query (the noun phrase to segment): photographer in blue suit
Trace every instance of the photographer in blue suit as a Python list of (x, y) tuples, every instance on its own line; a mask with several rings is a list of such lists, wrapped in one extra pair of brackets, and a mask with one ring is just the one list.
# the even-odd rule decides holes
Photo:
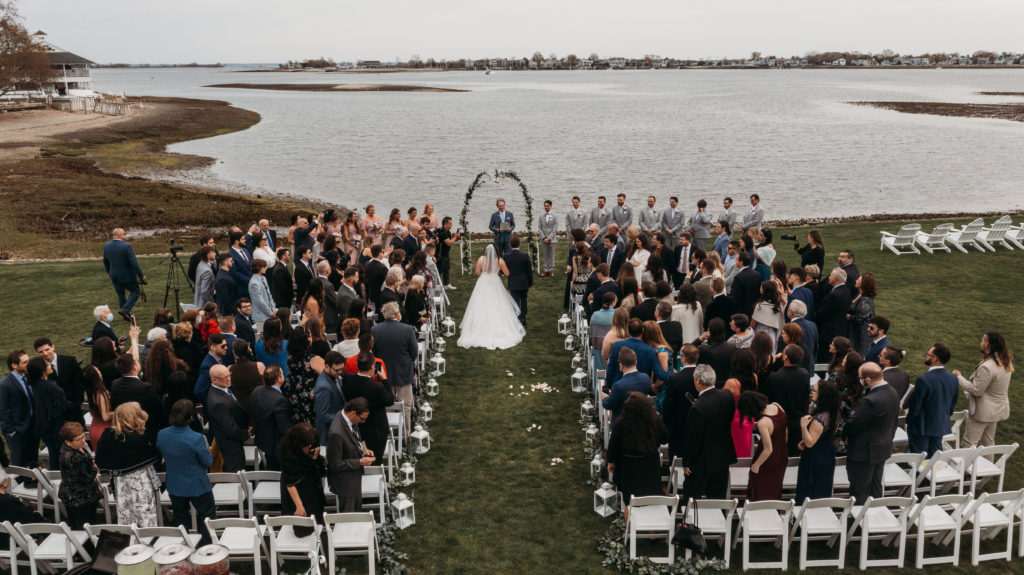
[(498, 210), (492, 214), (489, 224), (489, 229), (494, 235), (494, 244), (497, 251), (497, 256), (502, 257), (508, 252), (511, 233), (515, 228), (514, 215), (506, 210), (505, 200), (501, 199), (497, 199), (496, 205)]
[[(104, 245), (103, 256), (103, 261), (106, 271), (112, 282), (118, 297), (119, 313), (123, 318), (130, 321), (131, 315), (131, 310), (140, 296), (140, 283), (146, 283), (146, 279), (138, 263), (132, 247), (126, 240), (126, 231), (122, 228), (115, 228), (112, 233), (112, 239)], [(128, 296), (124, 295), (127, 290)]]

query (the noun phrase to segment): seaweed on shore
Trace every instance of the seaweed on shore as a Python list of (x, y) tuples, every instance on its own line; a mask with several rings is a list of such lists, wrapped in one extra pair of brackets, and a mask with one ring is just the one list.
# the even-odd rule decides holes
[(999, 119), (1017, 122), (1024, 122), (1024, 104), (983, 104), (961, 103), (923, 102), (871, 101), (855, 101), (847, 103), (855, 105), (872, 107), (890, 110), (904, 113), (973, 118)]

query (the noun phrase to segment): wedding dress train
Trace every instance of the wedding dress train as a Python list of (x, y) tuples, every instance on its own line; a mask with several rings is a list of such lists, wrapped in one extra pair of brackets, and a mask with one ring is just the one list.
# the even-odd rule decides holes
[(464, 348), (479, 347), (490, 349), (507, 349), (519, 344), (525, 335), (525, 329), (519, 321), (517, 307), (498, 275), (500, 267), (493, 244), (487, 246), (485, 254), (486, 261), (472, 293), (460, 326), (461, 333), (457, 345)]

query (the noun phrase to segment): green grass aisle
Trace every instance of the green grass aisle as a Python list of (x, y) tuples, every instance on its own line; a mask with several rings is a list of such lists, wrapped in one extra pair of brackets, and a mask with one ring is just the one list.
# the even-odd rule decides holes
[[(601, 556), (596, 550), (596, 540), (606, 525), (592, 510), (592, 494), (585, 482), (589, 472), (589, 461), (583, 459), (583, 434), (577, 423), (580, 397), (570, 391), (569, 379), (571, 358), (555, 328), (561, 310), (564, 276), (537, 278), (529, 296), (527, 336), (521, 344), (509, 350), (458, 349), (455, 337), (447, 339), (447, 374), (439, 378), (440, 395), (431, 400), (435, 413), (429, 429), (433, 439), (431, 451), (419, 459), (416, 484), (402, 490), (415, 496), (417, 524), (403, 533), (396, 545), (410, 556), (408, 563), (413, 573), (591, 573), (601, 570)], [(457, 291), (452, 293), (452, 317), (460, 322), (476, 278), (452, 272)], [(531, 390), (531, 385), (546, 383), (559, 391), (547, 393)], [(554, 457), (564, 462), (552, 465)]]

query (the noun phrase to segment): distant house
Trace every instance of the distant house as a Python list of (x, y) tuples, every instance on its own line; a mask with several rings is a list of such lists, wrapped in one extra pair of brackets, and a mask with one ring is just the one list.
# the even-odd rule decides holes
[(366, 68), (375, 69), (384, 67), (383, 66), (380, 60), (362, 60), (358, 62), (358, 68)]
[(593, 67), (594, 63), (592, 59), (588, 58), (584, 58), (579, 60), (578, 67), (584, 69), (589, 69)]
[(52, 78), (46, 83), (41, 86), (42, 91), (48, 95), (63, 96), (93, 96), (91, 74), (90, 67), (94, 62), (56, 46), (48, 41), (46, 33), (38, 30), (33, 36), (34, 40), (45, 49), (54, 73)]
[(847, 62), (845, 58), (840, 58), (834, 61), (833, 61), (832, 65), (835, 66), (845, 67), (847, 64)]
[(615, 57), (607, 59), (611, 68), (620, 69), (624, 68), (626, 65), (626, 59), (621, 57)]
[(988, 57), (982, 57), (980, 56), (976, 58), (976, 64), (981, 65), (989, 65), (990, 63), (990, 58)]

